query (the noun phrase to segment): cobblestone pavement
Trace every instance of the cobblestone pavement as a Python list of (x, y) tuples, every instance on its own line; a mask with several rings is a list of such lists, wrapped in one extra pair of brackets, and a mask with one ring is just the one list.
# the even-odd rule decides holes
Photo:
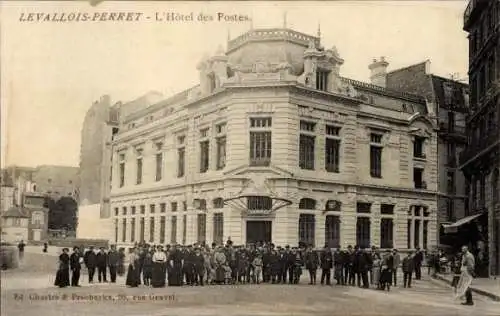
[(417, 281), (411, 289), (393, 287), (390, 292), (383, 292), (370, 289), (361, 289), (356, 287), (308, 285), (305, 279), (298, 285), (247, 285), (192, 287), (152, 289), (143, 287), (132, 289), (124, 287), (124, 279), (120, 278), (117, 284), (88, 284), (85, 277), (81, 288), (60, 289), (52, 287), (54, 277), (35, 273), (19, 273), (2, 274), (2, 315), (19, 316), (97, 315), (105, 312), (109, 316), (150, 315), (154, 316), (187, 315), (311, 315), (430, 315), (499, 315), (500, 303), (475, 296), (476, 305), (472, 307), (461, 305), (453, 299), (451, 290), (439, 282), (427, 280)]

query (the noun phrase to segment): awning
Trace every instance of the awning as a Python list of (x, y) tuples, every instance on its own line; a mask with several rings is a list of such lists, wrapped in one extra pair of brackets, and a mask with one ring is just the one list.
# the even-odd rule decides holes
[(478, 213), (480, 214), (477, 214), (465, 217), (459, 220), (454, 223), (450, 224), (443, 224), (444, 229), (445, 233), (453, 233), (457, 231), (458, 227), (468, 223), (482, 215), (484, 214), (482, 213)]

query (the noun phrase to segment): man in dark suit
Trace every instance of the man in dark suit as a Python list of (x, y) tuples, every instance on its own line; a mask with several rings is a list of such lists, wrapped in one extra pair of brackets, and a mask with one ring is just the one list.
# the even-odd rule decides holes
[(96, 262), (98, 273), (98, 279), (99, 283), (103, 282), (107, 282), (107, 275), (108, 257), (104, 249), (104, 247), (100, 247), (100, 251), (99, 252), (96, 256)]
[(415, 278), (416, 280), (420, 280), (421, 278), (421, 268), (423, 260), (423, 254), (419, 247), (417, 247), (413, 258), (414, 262), (415, 274)]
[(362, 249), (357, 246), (354, 248), (357, 249), (355, 256), (355, 261), (354, 265), (357, 275), (357, 285), (360, 287), (367, 288), (369, 287), (369, 283), (368, 270), (371, 265), (371, 259), (369, 255)]
[(412, 256), (412, 252), (408, 252), (407, 256), (402, 260), (403, 281), (404, 288), (411, 288), (412, 275), (413, 273), (414, 268), (414, 264)]
[(88, 270), (89, 282), (89, 283), (93, 283), (93, 280), (97, 263), (97, 257), (95, 253), (94, 248), (93, 246), (90, 246), (88, 250), (85, 252), (84, 257), (84, 262)]
[(73, 247), (73, 252), (70, 257), (70, 268), (72, 273), (71, 280), (71, 286), (74, 287), (80, 287), (79, 283), (81, 267), (80, 258), (81, 260), (81, 255), (78, 247)]
[(325, 277), (326, 279), (326, 285), (330, 285), (331, 283), (331, 270), (333, 267), (333, 256), (331, 250), (326, 244), (321, 254), (320, 261), (322, 271), (321, 278), (321, 284), (323, 285), (325, 282)]
[(279, 252), (279, 262), (280, 274), (278, 279), (279, 283), (286, 284), (287, 270), (288, 259), (288, 255), (285, 250), (286, 249), (281, 248)]
[(108, 253), (108, 263), (110, 275), (110, 279), (111, 283), (116, 283), (117, 269), (120, 259), (119, 253), (116, 250), (116, 246), (112, 245), (110, 250)]

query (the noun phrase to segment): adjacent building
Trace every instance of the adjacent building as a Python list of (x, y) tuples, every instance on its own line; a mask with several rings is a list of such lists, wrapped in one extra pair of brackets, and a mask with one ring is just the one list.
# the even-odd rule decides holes
[(320, 35), (314, 36), (284, 28), (252, 30), (228, 42), (226, 51), (220, 47), (214, 56), (203, 59), (198, 65), (200, 84), (176, 95), (125, 114), (120, 112), (120, 123), (112, 141), (112, 173), (110, 201), (114, 231), (112, 239), (121, 245), (143, 240), (152, 243), (222, 242), (230, 237), (237, 244), (267, 241), (282, 245), (312, 244), (316, 246), (344, 247), (354, 245), (404, 249), (431, 248), (436, 245), (438, 205), (438, 127), (436, 110), (422, 96), (387, 88), (387, 61), (383, 58), (374, 60), (368, 67), (371, 73), (371, 84), (340, 76), (340, 69), (344, 61), (335, 47), (327, 49), (322, 46)]
[(99, 101), (94, 102), (87, 112), (83, 122), (80, 154), (79, 179), (80, 186), (77, 233), (77, 237), (94, 238), (105, 238), (110, 239), (110, 227), (108, 223), (110, 215), (109, 208), (109, 193), (111, 189), (110, 183), (111, 177), (111, 143), (114, 136), (118, 131), (119, 119), (119, 104), (112, 105), (111, 100), (109, 96), (102, 96)]
[(469, 79), (471, 94), (470, 106), (471, 111), (467, 118), (468, 144), (466, 149), (460, 156), (460, 164), (468, 183), (470, 217), (463, 221), (474, 221), (478, 223), (463, 232), (470, 237), (466, 239), (473, 242), (472, 246), (477, 256), (478, 274), (483, 276), (500, 274), (500, 188), (499, 180), (500, 160), (500, 23), (500, 3), (495, 0), (470, 0), (464, 15), (464, 30), (469, 33)]
[(2, 170), (2, 177), (8, 180), (15, 187), (14, 205), (20, 205), (24, 194), (34, 192), (50, 196), (56, 200), (63, 196), (70, 196), (75, 199), (78, 199), (79, 181), (79, 168), (77, 167), (50, 165), (43, 165), (34, 167), (10, 166)]
[(469, 110), (469, 92), (468, 85), (458, 81), (434, 75), (430, 69), (430, 60), (420, 63), (388, 72), (387, 77), (387, 87), (394, 89), (418, 94), (424, 96), (433, 106), (434, 111), (437, 115), (439, 129), (437, 149), (438, 155), (438, 212), (439, 242), (445, 244), (453, 244), (457, 241), (446, 235), (442, 227), (454, 223), (459, 219), (470, 215), (465, 178), (459, 167), (458, 156), (465, 148), (467, 141), (465, 126), (466, 116)]
[(45, 195), (38, 193), (24, 193), (20, 205), (14, 206), (1, 215), (2, 219), (1, 239), (10, 242), (19, 242), (20, 240), (29, 241), (41, 241), (46, 240), (48, 229), (48, 210), (45, 206)]

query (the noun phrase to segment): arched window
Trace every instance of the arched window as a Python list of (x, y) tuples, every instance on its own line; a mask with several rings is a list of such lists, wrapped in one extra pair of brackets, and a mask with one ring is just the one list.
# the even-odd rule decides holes
[(205, 210), (207, 209), (206, 200), (204, 199), (195, 199), (194, 202), (194, 208), (200, 210)]
[(341, 205), (342, 205), (340, 201), (333, 200), (329, 200), (326, 202), (325, 209), (327, 211), (340, 211), (341, 209)]
[(299, 209), (313, 210), (316, 209), (316, 201), (313, 199), (308, 198), (304, 198), (300, 200), (299, 205)]
[(247, 206), (248, 210), (271, 210), (272, 208), (272, 200), (270, 197), (262, 196), (249, 196), (251, 197), (247, 197)]
[(213, 201), (213, 206), (215, 209), (219, 209), (224, 207), (224, 202), (222, 198), (215, 198)]
[(499, 200), (499, 194), (500, 196), (499, 189), (499, 176), (500, 178), (499, 172), (500, 174), (499, 169), (495, 169), (495, 170), (492, 177), (492, 195), (493, 203), (496, 204)]

